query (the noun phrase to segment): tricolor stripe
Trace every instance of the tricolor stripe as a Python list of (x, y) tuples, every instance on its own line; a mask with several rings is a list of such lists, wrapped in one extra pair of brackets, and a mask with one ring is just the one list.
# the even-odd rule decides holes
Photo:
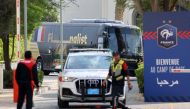
[(44, 41), (44, 37), (45, 33), (44, 35), (45, 29), (45, 28), (41, 26), (42, 27), (39, 27), (37, 35), (37, 42), (43, 42)]
[[(156, 40), (157, 38), (157, 32), (154, 32), (150, 31), (148, 32), (144, 32), (143, 35), (143, 39), (146, 40)], [(190, 31), (189, 30), (187, 31), (179, 31), (177, 32), (177, 36), (181, 39), (188, 40), (186, 39), (190, 39)]]

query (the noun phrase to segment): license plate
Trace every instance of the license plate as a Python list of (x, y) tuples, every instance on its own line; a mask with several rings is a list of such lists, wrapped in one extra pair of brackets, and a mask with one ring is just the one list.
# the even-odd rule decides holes
[(98, 95), (99, 93), (99, 89), (87, 89), (87, 94), (90, 95)]

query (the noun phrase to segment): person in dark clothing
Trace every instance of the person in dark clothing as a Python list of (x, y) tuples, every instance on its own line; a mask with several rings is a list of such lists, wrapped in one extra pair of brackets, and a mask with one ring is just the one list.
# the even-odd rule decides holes
[(121, 59), (122, 58), (126, 58), (127, 56), (127, 52), (125, 48), (124, 47), (120, 54)]
[(33, 91), (34, 87), (36, 87), (38, 92), (39, 88), (38, 81), (37, 71), (37, 67), (35, 63), (31, 58), (32, 58), (32, 54), (31, 51), (26, 51), (25, 54), (25, 60), (19, 62), (16, 69), (16, 81), (18, 85), (19, 91), (18, 98), (17, 109), (22, 109), (22, 107), (24, 102), (25, 96), (26, 98), (26, 109), (32, 109), (33, 101)]
[(113, 62), (111, 63), (108, 75), (103, 83), (103, 85), (105, 85), (107, 80), (111, 77), (112, 77), (112, 101), (113, 103), (116, 96), (118, 97), (123, 94), (124, 85), (125, 79), (125, 77), (127, 77), (128, 87), (129, 90), (133, 89), (132, 88), (132, 84), (131, 86), (130, 80), (129, 78), (127, 69), (128, 67), (126, 63), (126, 62), (121, 59), (120, 60), (120, 56), (118, 52), (116, 52), (115, 54), (114, 52)]

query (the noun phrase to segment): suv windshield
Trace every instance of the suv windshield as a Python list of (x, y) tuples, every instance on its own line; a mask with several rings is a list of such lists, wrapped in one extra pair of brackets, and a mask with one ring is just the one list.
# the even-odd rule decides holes
[(69, 56), (68, 59), (66, 66), (66, 69), (109, 69), (109, 68), (111, 61), (112, 57), (110, 56), (99, 56), (95, 55), (97, 56), (91, 55), (81, 55), (77, 56)]

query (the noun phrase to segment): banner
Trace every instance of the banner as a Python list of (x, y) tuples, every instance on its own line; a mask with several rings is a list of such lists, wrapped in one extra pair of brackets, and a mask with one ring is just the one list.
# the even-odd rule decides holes
[(144, 53), (144, 61), (145, 65), (144, 72), (144, 93), (146, 102), (185, 102), (190, 101), (190, 19), (190, 12), (166, 12), (164, 13), (145, 13), (144, 16), (143, 26), (144, 32), (143, 31)]

